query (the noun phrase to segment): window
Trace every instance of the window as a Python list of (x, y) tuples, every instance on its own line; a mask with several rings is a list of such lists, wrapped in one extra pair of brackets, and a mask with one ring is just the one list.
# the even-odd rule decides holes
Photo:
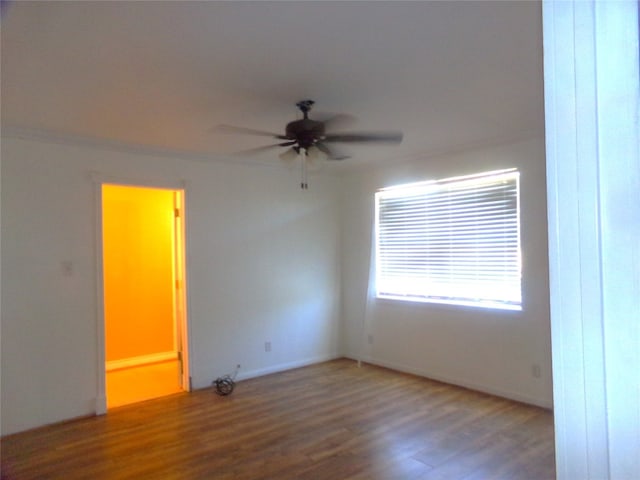
[(376, 244), (376, 297), (383, 298), (521, 310), (521, 277), (519, 211), (519, 171), (510, 169), (469, 176), (397, 186), (380, 190), (375, 196), (376, 212), (375, 238)]

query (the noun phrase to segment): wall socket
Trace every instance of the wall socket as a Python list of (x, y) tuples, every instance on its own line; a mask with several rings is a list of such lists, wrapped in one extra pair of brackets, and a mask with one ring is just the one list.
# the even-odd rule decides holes
[(540, 378), (541, 376), (541, 370), (540, 365), (536, 364), (533, 364), (531, 367), (531, 373), (534, 378)]
[(270, 352), (271, 350), (271, 343), (270, 341), (266, 341), (264, 345), (265, 351), (266, 352)]
[(374, 338), (372, 334), (368, 334), (367, 339), (368, 344), (371, 345), (373, 344), (374, 340)]

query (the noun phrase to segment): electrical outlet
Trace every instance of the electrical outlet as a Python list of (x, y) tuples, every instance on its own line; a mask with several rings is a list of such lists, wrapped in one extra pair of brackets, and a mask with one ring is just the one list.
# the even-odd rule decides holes
[(372, 334), (368, 334), (367, 339), (369, 345), (372, 345), (374, 341), (374, 338)]
[(271, 343), (272, 342), (268, 341), (266, 342), (265, 343), (265, 352), (270, 352), (271, 350)]
[(531, 373), (534, 378), (540, 378), (541, 376), (541, 370), (540, 365), (536, 364), (533, 364), (531, 368)]

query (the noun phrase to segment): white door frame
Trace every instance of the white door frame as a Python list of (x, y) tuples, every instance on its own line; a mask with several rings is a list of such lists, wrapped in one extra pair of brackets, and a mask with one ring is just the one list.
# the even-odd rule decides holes
[(190, 351), (191, 341), (189, 333), (187, 284), (188, 274), (188, 259), (187, 252), (188, 248), (186, 211), (187, 199), (187, 184), (185, 180), (171, 181), (164, 181), (105, 175), (99, 173), (91, 172), (91, 178), (94, 184), (95, 204), (96, 271), (96, 303), (97, 307), (96, 318), (97, 344), (97, 370), (96, 400), (95, 409), (96, 415), (107, 414), (106, 381), (105, 363), (106, 359), (105, 332), (103, 242), (102, 191), (103, 185), (107, 184), (136, 187), (174, 190), (182, 192), (182, 209), (181, 213), (182, 223), (183, 254), (184, 276), (181, 290), (183, 293), (183, 305), (182, 320), (180, 330), (182, 353), (182, 388), (186, 391), (191, 391), (190, 370)]

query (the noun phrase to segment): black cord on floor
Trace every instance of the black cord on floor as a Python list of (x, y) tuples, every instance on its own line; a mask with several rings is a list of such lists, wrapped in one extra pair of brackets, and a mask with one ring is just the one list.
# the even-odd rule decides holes
[(213, 384), (215, 386), (215, 390), (218, 395), (224, 396), (228, 395), (232, 393), (235, 387), (235, 383), (229, 375), (224, 376), (219, 378), (214, 381)]
[(237, 365), (236, 369), (233, 376), (229, 375), (225, 375), (216, 379), (213, 383), (215, 390), (218, 395), (224, 396), (228, 395), (232, 393), (235, 387), (235, 378), (241, 365)]

